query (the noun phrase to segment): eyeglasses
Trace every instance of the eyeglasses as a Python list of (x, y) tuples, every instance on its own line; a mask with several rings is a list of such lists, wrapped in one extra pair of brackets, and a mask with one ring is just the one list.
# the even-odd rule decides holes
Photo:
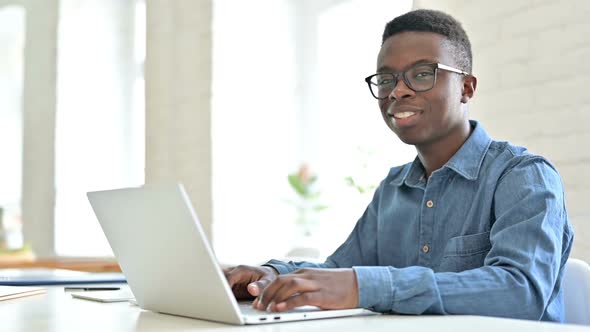
[(367, 83), (374, 98), (381, 100), (388, 98), (391, 93), (397, 84), (401, 76), (407, 87), (416, 92), (422, 92), (427, 91), (433, 88), (436, 82), (437, 73), (437, 69), (441, 69), (463, 75), (470, 75), (466, 72), (440, 63), (419, 63), (401, 72), (381, 73), (374, 74), (365, 78), (365, 82)]

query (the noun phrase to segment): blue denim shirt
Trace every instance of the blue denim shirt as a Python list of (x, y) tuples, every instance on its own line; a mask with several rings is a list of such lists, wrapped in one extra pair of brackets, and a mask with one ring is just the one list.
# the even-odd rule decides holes
[(306, 267), (331, 268), (353, 268), (356, 273), (360, 306), (382, 312), (409, 314), (471, 314), (553, 321), (564, 321), (563, 292), (560, 286), (564, 267), (572, 246), (573, 232), (567, 217), (563, 187), (558, 172), (545, 158), (528, 153), (524, 148), (491, 139), (479, 123), (471, 121), (473, 131), (465, 143), (449, 161), (425, 180), (423, 167), (417, 157), (412, 163), (393, 168), (377, 189), (373, 199), (348, 238), (324, 263), (292, 262), (287, 263), (274, 260), (267, 262), (282, 274)]

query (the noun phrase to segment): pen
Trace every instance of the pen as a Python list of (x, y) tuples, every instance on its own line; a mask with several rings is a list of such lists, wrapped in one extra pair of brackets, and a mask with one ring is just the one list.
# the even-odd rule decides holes
[(118, 287), (64, 287), (64, 291), (111, 291), (120, 290), (120, 288)]

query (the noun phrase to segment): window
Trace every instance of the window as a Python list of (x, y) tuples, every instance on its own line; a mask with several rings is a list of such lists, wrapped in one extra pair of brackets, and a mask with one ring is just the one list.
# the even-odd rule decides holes
[(286, 185), (286, 172), (298, 162), (297, 129), (299, 125), (296, 110), (297, 95), (296, 70), (292, 7), (295, 2), (284, 0), (270, 0), (242, 1), (218, 0), (214, 2), (213, 33), (212, 139), (213, 145), (213, 243), (218, 259), (223, 262), (245, 262), (256, 263), (264, 257), (264, 249), (268, 246), (282, 248), (284, 240), (267, 236), (288, 224), (290, 209), (282, 200), (289, 194)]
[(310, 112), (304, 125), (315, 123), (316, 131), (312, 141), (306, 141), (309, 158), (315, 163), (322, 183), (325, 199), (331, 205), (323, 214), (320, 233), (322, 252), (327, 255), (337, 248), (346, 238), (372, 198), (374, 190), (361, 194), (342, 180), (350, 176), (360, 185), (371, 188), (378, 185), (392, 167), (406, 163), (416, 156), (415, 147), (403, 144), (383, 122), (376, 100), (372, 97), (363, 79), (376, 71), (376, 62), (385, 23), (411, 9), (412, 1), (375, 0), (371, 1), (349, 0), (330, 7), (317, 15), (318, 27), (316, 52), (317, 68), (305, 84), (316, 82), (316, 88), (308, 90), (316, 104), (306, 108), (301, 112)]
[(317, 245), (323, 257), (331, 253), (346, 237), (371, 198), (371, 194), (360, 195), (345, 183), (348, 175), (365, 185), (377, 185), (392, 166), (411, 161), (415, 155), (414, 149), (401, 143), (382, 121), (376, 102), (370, 95), (363, 78), (375, 71), (376, 56), (380, 46), (383, 27), (390, 19), (411, 9), (412, 2), (383, 0), (361, 1), (294, 0), (241, 2), (217, 0), (214, 7), (213, 98), (212, 106), (214, 247), (219, 260), (225, 263), (258, 263), (272, 257), (281, 259), (291, 246), (295, 215), (294, 208), (285, 202), (292, 194), (286, 176), (297, 169), (300, 163), (308, 163), (318, 176), (324, 204), (330, 206), (322, 213)]
[(61, 0), (60, 5), (60, 21), (58, 39), (58, 98), (56, 124), (56, 172), (55, 247), (57, 255), (76, 256), (102, 256), (112, 254), (108, 244), (86, 198), (86, 191), (141, 185), (144, 181), (144, 89), (142, 68), (145, 55), (145, 6), (143, 2), (112, 0)]
[[(18, 6), (0, 6), (0, 151), (0, 207), (4, 213), (0, 216), (3, 227), (15, 234), (20, 234), (21, 203), (22, 153), (22, 101), (23, 65), (23, 53), (25, 33), (25, 9)], [(22, 245), (22, 237), (7, 239), (7, 246), (17, 248)]]

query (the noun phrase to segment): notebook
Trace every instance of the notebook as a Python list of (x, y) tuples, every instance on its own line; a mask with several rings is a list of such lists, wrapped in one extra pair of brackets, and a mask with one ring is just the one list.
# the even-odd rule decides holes
[(145, 185), (147, 186), (87, 193), (92, 207), (107, 238), (139, 306), (147, 310), (238, 325), (257, 324), (358, 315), (375, 314), (366, 309), (323, 310), (313, 307), (300, 308), (291, 312), (273, 313), (252, 309), (249, 303), (243, 307), (251, 312), (243, 313), (230, 288), (206, 238), (196, 214), (182, 185), (178, 184)]
[(61, 269), (39, 268), (35, 268), (17, 269), (9, 268), (7, 269), (0, 269), (0, 285), (28, 286), (37, 285), (51, 285), (74, 284), (88, 284), (111, 283), (123, 283), (126, 281), (123, 273), (94, 273)]

